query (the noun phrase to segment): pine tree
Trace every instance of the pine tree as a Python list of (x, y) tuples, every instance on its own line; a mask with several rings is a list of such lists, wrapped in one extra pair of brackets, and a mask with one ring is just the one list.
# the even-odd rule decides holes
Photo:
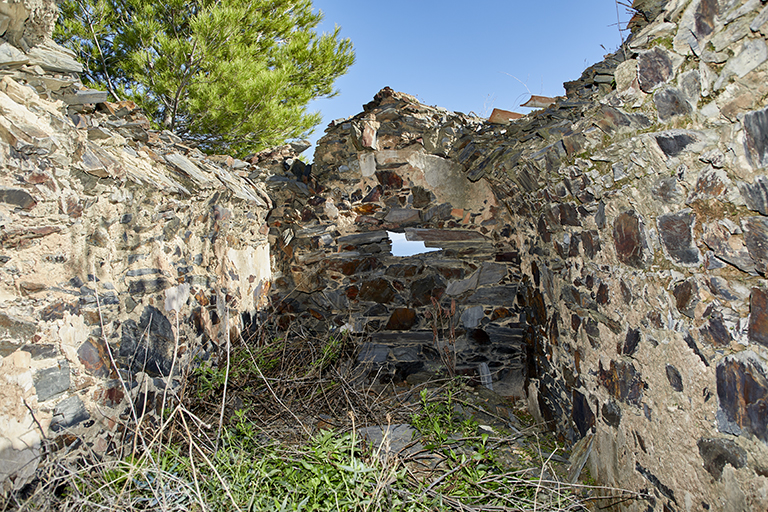
[(91, 86), (106, 88), (115, 99), (132, 99), (142, 107), (156, 126), (170, 129), (198, 143), (202, 150), (242, 155), (304, 136), (321, 120), (319, 114), (306, 112), (310, 100), (336, 95), (333, 84), (355, 62), (351, 40), (340, 38), (338, 26), (332, 34), (318, 35), (314, 30), (322, 19), (322, 12), (313, 13), (311, 0), (63, 0), (55, 38), (78, 53), (88, 70), (83, 79)]

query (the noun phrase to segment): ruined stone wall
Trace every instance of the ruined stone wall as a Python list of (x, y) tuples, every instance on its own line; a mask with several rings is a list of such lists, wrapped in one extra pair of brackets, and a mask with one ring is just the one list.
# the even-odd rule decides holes
[[(273, 163), (266, 154), (247, 162), (225, 157), (207, 157), (171, 133), (152, 131), (147, 120), (130, 102), (109, 103), (104, 92), (84, 89), (76, 76), (82, 66), (49, 38), (54, 2), (0, 2), (0, 122), (0, 437), (0, 482), (3, 492), (23, 486), (38, 467), (44, 438), (60, 448), (81, 441), (99, 455), (116, 448), (137, 423), (132, 411), (147, 412), (145, 422), (155, 422), (167, 383), (172, 396), (182, 375), (242, 329), (241, 314), (255, 311), (268, 292), (271, 266), (264, 220), (272, 204), (260, 178)], [(296, 156), (289, 146), (278, 152), (283, 156)]]
[(468, 169), (470, 174), (480, 172), (504, 194), (502, 201), (516, 217), (524, 280), (518, 298), (527, 325), (529, 405), (532, 411), (590, 454), (587, 466), (596, 481), (634, 490), (649, 489), (653, 498), (630, 509), (713, 510), (765, 510), (768, 502), (768, 417), (765, 407), (768, 397), (766, 271), (768, 220), (766, 206), (768, 35), (768, 8), (761, 1), (668, 1), (653, 22), (640, 24), (625, 47), (566, 86), (569, 95), (547, 109), (498, 130), (495, 140), (484, 142), (480, 157)]
[[(405, 95), (383, 89), (361, 115), (332, 123), (318, 149), (305, 199), (292, 210), (293, 220), (318, 229), (299, 232), (303, 241), (286, 241), (283, 216), (269, 226), (284, 255), (281, 289), (295, 288), (292, 315), (352, 324), (363, 340), (361, 357), (393, 368), (397, 379), (430, 359), (427, 310), (418, 299), (422, 275), (444, 306), (455, 300), (459, 359), (466, 369), (493, 362), (492, 377), (502, 390), (511, 372), (524, 379), (531, 412), (587, 455), (589, 472), (598, 482), (647, 493), (647, 499), (626, 506), (634, 510), (761, 510), (768, 504), (768, 413), (766, 246), (768, 219), (765, 167), (768, 162), (767, 58), (768, 8), (760, 1), (681, 0), (669, 2), (638, 2), (632, 37), (623, 48), (585, 71), (581, 79), (565, 84), (567, 95), (547, 108), (501, 126), (418, 104)], [(403, 262), (392, 259), (382, 234), (386, 229), (417, 233), (419, 229), (474, 232), (487, 238), (493, 250), (464, 257), (449, 250)], [(482, 279), (486, 265), (514, 251), (521, 259), (505, 269), (503, 280), (489, 284)], [(440, 184), (463, 172), (462, 190), (486, 183), (463, 198), (441, 195)], [(522, 341), (526, 354), (523, 369), (495, 356), (505, 346), (518, 350)], [(427, 161), (440, 162), (442, 180), (425, 181)], [(446, 256), (464, 273), (440, 273)], [(514, 329), (517, 336), (495, 337), (499, 329)], [(494, 339), (494, 351), (484, 350), (480, 340)], [(402, 309), (412, 321), (399, 323)], [(514, 318), (499, 320), (504, 309)]]
[[(175, 376), (242, 329), (261, 303), (285, 330), (296, 324), (322, 334), (345, 329), (360, 341), (359, 361), (370, 366), (369, 381), (409, 380), (440, 369), (442, 353), (455, 354), (457, 372), (480, 377), (504, 395), (527, 396), (531, 412), (586, 455), (589, 472), (598, 482), (645, 493), (647, 499), (625, 505), (632, 510), (765, 510), (768, 506), (768, 288), (765, 281), (768, 262), (768, 44), (768, 6), (757, 0), (637, 0), (631, 41), (566, 86), (567, 95), (545, 109), (503, 125), (421, 104), (408, 95), (384, 89), (358, 115), (331, 123), (310, 167), (295, 157), (302, 147), (286, 147), (243, 161), (202, 155), (169, 132), (155, 132), (130, 103), (108, 103), (105, 93), (81, 89), (73, 57), (44, 37), (46, 5), (33, 17), (32, 2), (0, 2), (0, 13), (12, 19), (0, 51), (0, 229), (0, 380), (0, 454), (5, 488), (23, 485), (37, 460), (43, 435), (62, 445), (82, 438), (98, 453), (109, 450), (130, 421), (131, 408), (158, 408), (172, 369)], [(393, 257), (387, 231), (401, 233), (441, 250), (409, 257)], [(448, 310), (436, 331), (434, 300)]]
[[(479, 375), (480, 366), (492, 372), (495, 387), (509, 395), (522, 395), (522, 334), (513, 305), (519, 279), (519, 257), (506, 212), (500, 207), (491, 185), (485, 181), (468, 181), (465, 176), (459, 140), (476, 135), (483, 127), (482, 120), (419, 104), (412, 96), (383, 88), (360, 115), (333, 122), (318, 145), (311, 173), (298, 161), (282, 176), (274, 175), (267, 180), (277, 205), (268, 218), (276, 263), (274, 279), (275, 304), (279, 304), (279, 324), (286, 326), (294, 322), (322, 331), (327, 326), (352, 332), (361, 342), (359, 360), (371, 365), (370, 380), (379, 382), (411, 380), (438, 369), (448, 351), (451, 368), (462, 374)], [(424, 243), (434, 251), (405, 257), (394, 256), (388, 232), (405, 234), (408, 239)], [(436, 304), (450, 313), (438, 312)]]

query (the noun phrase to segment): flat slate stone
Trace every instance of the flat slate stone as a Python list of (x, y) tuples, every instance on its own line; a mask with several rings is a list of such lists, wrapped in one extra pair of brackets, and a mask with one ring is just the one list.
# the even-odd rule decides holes
[(462, 280), (449, 282), (445, 293), (450, 296), (459, 296), (471, 290), (476, 290), (478, 283), (479, 272), (475, 272), (468, 278)]
[(388, 239), (388, 235), (386, 231), (374, 231), (372, 232), (362, 233), (344, 236), (338, 238), (338, 243), (340, 247), (349, 246), (358, 246), (381, 242), (386, 239)]
[(37, 324), (4, 313), (0, 313), (0, 335), (8, 336), (13, 339), (25, 341), (29, 341), (33, 337), (37, 330)]
[(408, 308), (396, 308), (392, 313), (385, 328), (387, 330), (409, 330), (416, 324), (417, 320), (416, 312), (412, 309)]
[(692, 110), (684, 94), (677, 89), (672, 87), (665, 87), (658, 90), (654, 95), (653, 100), (658, 112), (660, 121), (666, 121), (676, 116), (689, 114)]
[(34, 376), (34, 385), (39, 401), (45, 401), (62, 393), (67, 391), (70, 386), (70, 367), (68, 362), (65, 360), (60, 362), (57, 366), (37, 371)]
[(405, 228), (406, 239), (410, 241), (420, 241), (437, 243), (442, 242), (460, 242), (485, 241), (488, 239), (480, 233), (475, 231), (462, 230), (427, 229), (419, 228)]
[(719, 482), (723, 469), (727, 463), (736, 469), (744, 467), (747, 463), (747, 452), (736, 444), (732, 439), (722, 438), (701, 438), (697, 443), (700, 455), (704, 461), (703, 467)]
[(50, 425), (51, 430), (55, 432), (59, 432), (65, 429), (73, 427), (90, 418), (90, 414), (87, 411), (81, 399), (77, 396), (72, 396), (58, 403), (54, 411), (53, 418)]
[(656, 135), (655, 138), (661, 150), (669, 157), (675, 157), (685, 150), (688, 146), (696, 142), (696, 138), (688, 133), (683, 133), (669, 132), (667, 133), (661, 133)]
[(768, 273), (768, 217), (749, 217), (743, 220), (744, 240), (749, 254), (754, 261), (756, 270), (765, 277)]
[(613, 236), (618, 259), (623, 263), (636, 268), (642, 268), (644, 257), (644, 242), (643, 231), (640, 223), (640, 219), (633, 210), (621, 213), (614, 222)]
[(387, 361), (389, 350), (387, 346), (374, 343), (365, 342), (361, 348), (358, 357), (358, 361), (362, 363), (366, 362), (371, 363), (383, 363)]
[(432, 343), (434, 340), (434, 336), (432, 331), (405, 331), (391, 332), (382, 331), (371, 334), (371, 342), (378, 344), (390, 345), (397, 344), (419, 344)]
[(629, 362), (611, 360), (609, 369), (604, 369), (601, 362), (599, 362), (598, 378), (599, 382), (603, 385), (614, 398), (630, 404), (640, 405), (645, 387), (640, 375), (635, 369), (633, 364)]
[(674, 287), (673, 294), (675, 296), (677, 309), (684, 315), (692, 319), (694, 315), (694, 310), (699, 301), (698, 292), (698, 287), (693, 279), (689, 279)]
[(411, 286), (411, 290), (410, 299), (413, 304), (417, 306), (421, 306), (430, 305), (433, 298), (439, 301), (446, 289), (446, 285), (444, 281), (441, 277), (435, 275), (431, 275), (415, 281)]
[(468, 329), (473, 329), (478, 326), (480, 322), (484, 317), (484, 311), (482, 306), (475, 306), (467, 309), (462, 313), (460, 318), (463, 326)]
[(652, 186), (652, 197), (666, 204), (674, 204), (681, 203), (684, 198), (682, 189), (679, 185), (676, 177), (670, 177), (668, 178), (661, 178)]
[(710, 248), (717, 258), (728, 263), (745, 272), (752, 274), (757, 274), (755, 263), (748, 251), (741, 238), (731, 235), (726, 228), (718, 223), (711, 223), (705, 227), (702, 239), (706, 245)]
[(734, 355), (730, 355), (721, 360), (716, 369), (717, 391), (720, 407), (717, 414), (718, 428), (721, 432), (737, 435), (752, 434), (763, 441), (768, 443), (768, 422), (766, 422), (766, 403), (768, 403), (768, 382), (766, 367), (754, 352), (747, 350)]
[(476, 292), (466, 299), (465, 304), (476, 304), (502, 306), (509, 306), (513, 304), (515, 300), (517, 292), (517, 286), (513, 285), (507, 285), (503, 286), (480, 288)]
[(768, 167), (768, 108), (747, 113), (743, 117), (743, 123), (745, 135), (746, 154), (754, 168)]
[(750, 299), (750, 312), (748, 333), (750, 341), (768, 347), (768, 291), (761, 288), (753, 288)]
[(63, 102), (68, 105), (96, 104), (105, 102), (108, 98), (108, 93), (104, 91), (100, 91), (92, 89), (78, 90), (73, 94), (67, 94), (60, 96)]
[(0, 188), (0, 202), (16, 206), (25, 210), (29, 210), (35, 206), (37, 202), (28, 192), (22, 189)]
[(684, 388), (681, 374), (674, 366), (667, 364), (666, 367), (666, 375), (671, 387), (676, 391), (683, 392)]
[(714, 90), (719, 90), (725, 86), (729, 78), (735, 75), (741, 78), (756, 68), (768, 59), (768, 47), (763, 39), (750, 39), (745, 41), (739, 53), (728, 60), (714, 86)]
[(673, 214), (662, 215), (657, 218), (657, 224), (660, 236), (669, 257), (676, 263), (687, 266), (698, 266), (701, 262), (701, 256), (700, 252), (694, 243), (693, 234), (693, 225), (695, 221), (695, 215), (689, 208), (680, 212)]
[(0, 45), (0, 66), (17, 66), (29, 63), (28, 57), (22, 52), (12, 45), (6, 42), (2, 42)]
[(398, 208), (394, 208), (389, 211), (384, 220), (387, 222), (400, 224), (418, 222), (420, 219), (420, 210), (406, 208), (402, 209)]
[(357, 299), (364, 301), (370, 301), (382, 304), (390, 303), (395, 298), (395, 290), (390, 283), (385, 279), (379, 278), (366, 281), (362, 284)]
[(646, 93), (652, 92), (655, 87), (665, 82), (669, 79), (673, 72), (672, 63), (666, 51), (658, 45), (651, 50), (640, 52), (637, 58), (638, 64), (638, 82), (642, 91)]
[(758, 176), (755, 180), (753, 184), (742, 182), (738, 183), (739, 189), (744, 200), (747, 206), (750, 210), (756, 211), (764, 215), (768, 215), (768, 178), (765, 176)]
[(156, 308), (148, 305), (143, 311), (138, 323), (131, 319), (126, 321), (122, 325), (122, 332), (119, 355), (127, 359), (131, 370), (136, 372), (143, 371), (155, 377), (169, 375), (173, 360), (174, 334), (170, 321)]

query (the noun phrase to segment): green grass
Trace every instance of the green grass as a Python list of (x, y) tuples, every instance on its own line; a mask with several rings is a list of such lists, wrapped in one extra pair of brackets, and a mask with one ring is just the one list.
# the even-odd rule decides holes
[[(123, 424), (126, 432), (137, 431), (137, 444), (127, 441), (109, 455), (98, 455), (82, 442), (63, 450), (50, 447), (35, 484), (8, 497), (3, 510), (214, 512), (300, 511), (391, 511), (528, 510), (547, 511), (585, 510), (582, 490), (557, 480), (560, 473), (548, 459), (533, 425), (527, 435), (479, 425), (474, 416), (479, 406), (468, 401), (475, 393), (458, 377), (439, 387), (404, 392), (413, 398), (405, 402), (394, 390), (391, 398), (349, 384), (349, 343), (345, 337), (308, 340), (271, 337), (271, 341), (233, 347), (228, 379), (222, 365), (203, 365), (189, 374), (187, 393), (168, 405), (159, 425), (159, 418), (137, 425)], [(417, 433), (413, 441), (425, 449), (418, 451), (387, 452), (388, 440), (377, 446), (360, 437), (360, 426), (382, 425), (409, 422)], [(331, 426), (314, 423), (318, 415), (329, 418)], [(218, 424), (221, 410), (227, 413), (219, 436)], [(227, 381), (226, 403), (221, 403)]]

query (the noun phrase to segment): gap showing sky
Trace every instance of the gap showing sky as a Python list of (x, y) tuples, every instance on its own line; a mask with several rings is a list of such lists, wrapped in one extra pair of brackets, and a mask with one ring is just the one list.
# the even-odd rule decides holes
[[(341, 36), (352, 39), (356, 53), (356, 63), (335, 84), (340, 93), (334, 98), (316, 100), (309, 105), (309, 111), (321, 111), (324, 119), (309, 139), (315, 144), (332, 120), (355, 115), (384, 86), (413, 95), (423, 103), (487, 118), (494, 108), (526, 113), (530, 110), (518, 106), (534, 94), (554, 96), (564, 95), (563, 82), (578, 79), (583, 70), (617, 49), (621, 41), (617, 23), (617, 4), (615, 0), (591, 0), (584, 2), (569, 0), (478, 0), (461, 2), (449, 0), (393, 0), (374, 2), (363, 0), (313, 0), (313, 8), (324, 12), (324, 19), (317, 32), (331, 32), (336, 24), (341, 27)], [(630, 16), (625, 7), (618, 5), (618, 16), (624, 28)]]

